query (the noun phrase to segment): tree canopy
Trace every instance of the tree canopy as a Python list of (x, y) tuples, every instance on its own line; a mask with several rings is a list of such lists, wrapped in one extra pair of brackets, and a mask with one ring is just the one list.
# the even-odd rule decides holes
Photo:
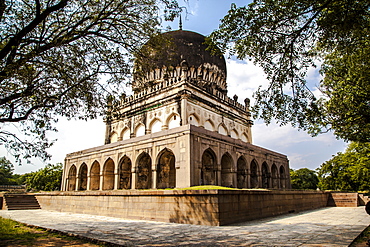
[[(370, 142), (370, 71), (369, 67), (370, 59), (370, 1), (362, 0), (255, 0), (247, 6), (238, 7), (233, 3), (227, 15), (222, 19), (219, 29), (210, 35), (210, 40), (225, 52), (229, 51), (231, 55), (235, 55), (240, 59), (251, 59), (263, 68), (269, 82), (269, 88), (260, 88), (254, 95), (256, 100), (253, 109), (255, 116), (263, 119), (266, 123), (270, 123), (274, 119), (282, 125), (289, 123), (307, 131), (313, 135), (332, 130), (337, 137), (347, 141)], [(322, 81), (316, 83), (324, 97), (318, 98), (312, 93), (307, 81), (307, 72), (310, 67), (314, 67), (321, 63)]]
[(315, 190), (318, 188), (318, 183), (319, 181), (315, 171), (311, 170), (307, 168), (300, 168), (302, 169), (294, 170), (290, 169), (290, 174), (292, 189), (299, 189), (304, 190), (308, 189)]
[(44, 168), (37, 170), (39, 171), (29, 173), (22, 175), (25, 182), (27, 186), (27, 190), (40, 190), (49, 191), (60, 190), (61, 183), (62, 179), (63, 165), (59, 163), (55, 165), (51, 164), (46, 165)]
[(325, 190), (355, 191), (370, 191), (370, 143), (359, 143), (351, 142), (344, 153), (339, 152), (330, 160), (324, 163), (318, 168), (319, 182), (319, 188)]
[[(103, 114), (105, 110), (106, 100), (109, 95), (120, 95), (131, 73), (131, 54), (149, 38), (157, 33), (161, 18), (172, 19), (180, 11), (175, 0), (57, 0), (0, 0), (0, 145), (4, 145), (18, 161), (36, 156), (46, 160), (49, 156), (45, 150), (53, 143), (47, 139), (46, 132), (54, 129), (53, 125), (60, 116), (86, 120)], [(17, 134), (13, 129), (19, 129), (23, 135)]]

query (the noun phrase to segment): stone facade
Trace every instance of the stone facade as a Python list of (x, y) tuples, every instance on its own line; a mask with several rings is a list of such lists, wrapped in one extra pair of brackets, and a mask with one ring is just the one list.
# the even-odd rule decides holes
[[(249, 99), (244, 99), (244, 105), (238, 103), (238, 95), (231, 98), (227, 96), (226, 75), (226, 65), (223, 57), (213, 57), (203, 46), (204, 37), (195, 33), (181, 30), (167, 33), (172, 37), (178, 50), (171, 53), (178, 57), (169, 59), (177, 62), (172, 65), (157, 63), (154, 69), (139, 68), (144, 72), (136, 76), (133, 84), (134, 94), (128, 97), (123, 95), (117, 104), (112, 104), (108, 111), (106, 122), (106, 132), (105, 145), (66, 155), (62, 185), (62, 190), (68, 191), (91, 190), (150, 189), (179, 188), (200, 185), (217, 185), (242, 188), (290, 188), (289, 163), (286, 156), (257, 146), (252, 144), (251, 122), (249, 108)], [(208, 61), (199, 61), (206, 57)]]

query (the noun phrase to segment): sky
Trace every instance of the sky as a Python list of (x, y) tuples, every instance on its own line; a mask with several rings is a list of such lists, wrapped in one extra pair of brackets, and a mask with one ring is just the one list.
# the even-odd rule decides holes
[[(260, 120), (254, 120), (252, 131), (253, 144), (287, 155), (292, 169), (308, 168), (314, 170), (338, 152), (343, 152), (348, 144), (338, 140), (330, 133), (312, 137), (305, 132), (292, 127), (288, 125), (281, 127), (273, 123), (267, 126)], [(44, 167), (47, 163), (63, 163), (66, 154), (102, 145), (104, 144), (105, 125), (102, 118), (86, 121), (68, 121), (65, 119), (60, 119), (56, 127), (59, 131), (48, 135), (50, 139), (58, 139), (55, 143), (48, 151), (52, 156), (51, 160), (44, 163), (41, 160), (33, 159), (31, 164), (16, 165), (13, 159), (2, 146), (0, 149), (0, 157), (4, 156), (15, 164), (15, 168), (14, 173), (22, 174), (37, 170)], [(249, 3), (249, 0), (189, 0), (185, 2), (183, 0), (179, 0), (180, 4), (186, 7), (188, 14), (182, 16), (183, 30), (193, 31), (204, 35), (208, 35), (213, 31), (219, 27), (220, 21), (230, 8), (230, 4), (234, 3), (238, 6), (243, 6)], [(253, 104), (252, 94), (261, 84), (264, 88), (268, 83), (262, 70), (249, 61), (242, 61), (234, 59), (227, 59), (227, 74), (228, 94), (230, 98), (236, 93), (239, 97), (240, 104), (247, 97), (251, 99), (251, 103)], [(312, 69), (308, 75), (308, 80), (313, 87), (311, 89), (315, 94), (319, 91), (313, 86), (318, 84), (320, 80), (320, 76), (317, 71)], [(172, 23), (162, 22), (163, 29), (170, 25), (173, 30), (178, 29), (178, 20)]]

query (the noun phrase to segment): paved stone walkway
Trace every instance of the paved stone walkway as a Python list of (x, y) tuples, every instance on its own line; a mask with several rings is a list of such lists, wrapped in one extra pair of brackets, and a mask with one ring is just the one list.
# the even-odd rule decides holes
[(60, 231), (125, 246), (348, 246), (370, 223), (370, 216), (366, 214), (364, 207), (350, 208), (329, 207), (321, 209), (242, 223), (229, 226), (218, 227), (144, 221), (131, 220), (109, 217), (40, 210), (26, 210), (12, 211), (0, 210), (0, 217), (9, 218), (27, 224)]

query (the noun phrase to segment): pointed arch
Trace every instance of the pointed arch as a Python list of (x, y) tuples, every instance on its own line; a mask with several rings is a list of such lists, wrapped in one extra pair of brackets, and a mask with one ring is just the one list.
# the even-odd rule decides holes
[(250, 174), (251, 188), (257, 188), (258, 186), (258, 165), (255, 159), (253, 159), (250, 166)]
[(135, 129), (135, 136), (137, 137), (146, 135), (145, 134), (145, 125), (141, 123), (137, 125)]
[(235, 139), (239, 139), (239, 135), (237, 131), (234, 129), (230, 131), (230, 136)]
[(242, 155), (237, 161), (237, 187), (240, 188), (246, 188), (248, 187), (247, 174), (247, 163)]
[(90, 190), (99, 190), (100, 188), (100, 165), (98, 161), (94, 161), (91, 167), (90, 174)]
[(223, 123), (221, 123), (218, 128), (218, 133), (224, 135), (228, 136), (228, 131), (226, 127)]
[(240, 139), (244, 142), (249, 143), (248, 137), (246, 133), (244, 133), (246, 132), (242, 133)]
[(192, 113), (194, 114), (189, 115), (188, 119), (188, 123), (195, 126), (199, 126), (200, 124), (200, 120), (199, 115), (198, 117), (196, 113)]
[(119, 166), (119, 172), (120, 170), (119, 177), (119, 189), (131, 189), (132, 174), (131, 169), (132, 171), (132, 166), (131, 159), (125, 155), (120, 159)]
[(271, 169), (272, 179), (272, 187), (276, 189), (279, 188), (279, 178), (277, 166), (274, 164), (273, 164)]
[(201, 172), (200, 176), (201, 178), (200, 184), (203, 185), (216, 185), (217, 183), (216, 178), (217, 164), (216, 162), (217, 158), (214, 152), (210, 147), (203, 152), (202, 159), (202, 165)]
[(221, 186), (230, 187), (236, 187), (234, 183), (233, 165), (233, 160), (231, 156), (227, 151), (222, 157), (221, 160)]
[(157, 118), (156, 118), (150, 123), (149, 127), (150, 126), (151, 133), (153, 133), (160, 132), (162, 129), (162, 122)]
[(103, 169), (103, 190), (113, 190), (114, 188), (114, 161), (110, 158), (108, 158), (105, 163)]
[(128, 127), (125, 127), (121, 132), (121, 140), (125, 140), (130, 139), (130, 133), (131, 135), (130, 130)]
[(280, 188), (285, 189), (286, 187), (286, 178), (285, 169), (283, 165), (281, 165), (279, 170), (280, 176)]
[(263, 162), (262, 167), (262, 187), (265, 188), (269, 188), (270, 186), (270, 174), (268, 166), (266, 162)]
[(145, 152), (143, 152), (138, 156), (137, 163), (137, 171), (136, 188), (139, 189), (147, 189), (151, 188), (152, 180), (152, 172), (151, 165), (152, 167), (152, 162), (151, 158), (149, 154)]
[(214, 122), (213, 124), (212, 120), (208, 119), (209, 120), (206, 120), (204, 124), (204, 128), (211, 131), (215, 131)]
[(79, 170), (79, 186), (78, 190), (87, 190), (87, 177), (88, 169), (86, 164), (84, 163), (83, 162)]
[(158, 156), (157, 169), (157, 187), (158, 189), (171, 188), (175, 188), (176, 186), (176, 176), (175, 161), (175, 157), (172, 151), (166, 148), (162, 150)]
[(168, 129), (177, 128), (175, 127), (180, 127), (180, 120), (181, 120), (179, 115), (175, 113), (171, 114), (167, 119), (166, 124), (168, 127)]
[(76, 190), (76, 180), (77, 170), (75, 165), (72, 165), (69, 170), (68, 177), (68, 184), (67, 189), (68, 191), (72, 191)]
[(110, 143), (113, 143), (118, 141), (118, 134), (114, 131), (113, 131), (110, 136)]

